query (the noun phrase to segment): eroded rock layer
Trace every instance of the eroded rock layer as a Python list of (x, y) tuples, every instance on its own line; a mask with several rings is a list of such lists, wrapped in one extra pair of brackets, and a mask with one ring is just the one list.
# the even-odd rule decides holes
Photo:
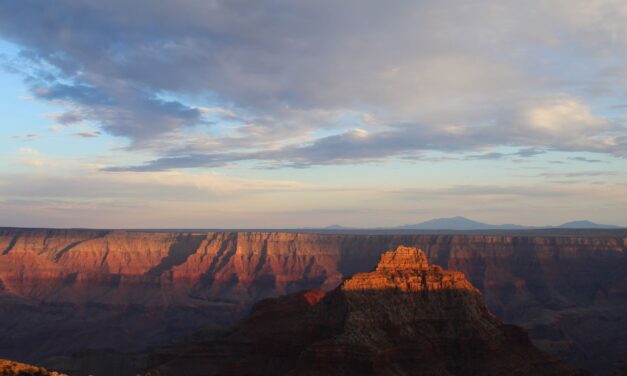
[(477, 289), (460, 272), (443, 270), (440, 266), (429, 266), (425, 254), (415, 248), (399, 247), (396, 251), (384, 253), (375, 271), (355, 275), (327, 294), (317, 290), (267, 300), (257, 304), (248, 318), (232, 331), (213, 340), (203, 340), (171, 347), (169, 353), (172, 358), (150, 372), (149, 375), (367, 375), (578, 375), (585, 374), (534, 348), (523, 329), (503, 323), (488, 312)]
[(462, 272), (481, 290), (490, 310), (506, 322), (524, 326), (538, 346), (563, 358), (603, 371), (623, 365), (627, 348), (627, 275), (626, 238), (622, 236), (594, 236), (414, 235), (314, 234), (270, 232), (216, 232), (202, 233), (0, 229), (0, 343), (0, 355), (13, 359), (38, 362), (50, 356), (68, 354), (88, 348), (122, 351), (141, 351), (151, 344), (164, 342), (207, 326), (221, 328), (227, 327), (243, 316), (253, 303), (261, 299), (308, 289), (331, 290), (340, 284), (345, 277), (373, 269), (383, 251), (403, 244), (423, 249), (431, 263)]

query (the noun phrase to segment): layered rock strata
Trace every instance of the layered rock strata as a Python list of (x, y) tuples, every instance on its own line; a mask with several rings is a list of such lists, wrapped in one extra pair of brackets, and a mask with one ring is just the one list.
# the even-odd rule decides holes
[(332, 290), (346, 277), (374, 268), (382, 250), (405, 244), (422, 248), (430, 261), (447, 269), (461, 271), (481, 290), (490, 310), (506, 322), (520, 325), (529, 331), (533, 341), (543, 349), (602, 373), (625, 365), (627, 346), (627, 235), (618, 232), (593, 236), (421, 235), (312, 234), (269, 232), (131, 232), (121, 231), (0, 229), (0, 343), (0, 355), (13, 359), (38, 362), (52, 355), (65, 355), (86, 349), (113, 349), (117, 351), (143, 351), (149, 345), (165, 342), (207, 326), (226, 328), (243, 316), (256, 301), (305, 289)]

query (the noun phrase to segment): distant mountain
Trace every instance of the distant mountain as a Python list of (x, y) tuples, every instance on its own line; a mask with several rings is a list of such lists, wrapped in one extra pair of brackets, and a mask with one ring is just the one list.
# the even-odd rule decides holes
[(404, 229), (437, 230), (475, 230), (498, 229), (520, 229), (531, 228), (529, 227), (512, 224), (504, 224), (498, 225), (488, 224), (468, 219), (460, 216), (445, 218), (437, 218), (417, 224), (409, 224), (397, 227)]
[(353, 227), (348, 227), (336, 224), (334, 224), (326, 227), (323, 229), (330, 230), (338, 230), (353, 229)]
[(573, 221), (562, 224), (556, 227), (563, 228), (586, 229), (596, 229), (594, 228), (603, 229), (617, 229), (622, 227), (614, 225), (599, 224), (592, 222), (588, 220), (576, 220), (578, 221)]
[[(460, 216), (454, 216), (456, 217), (438, 218), (415, 224), (407, 224), (399, 226), (389, 227), (380, 227), (374, 228), (379, 230), (388, 229), (421, 230), (514, 230), (559, 228), (566, 229), (619, 229), (624, 227), (613, 225), (598, 224), (587, 220), (580, 220), (568, 222), (557, 226), (528, 226), (513, 224), (489, 224), (473, 220)], [(325, 230), (351, 230), (360, 229), (357, 227), (351, 227), (334, 224), (323, 228)]]

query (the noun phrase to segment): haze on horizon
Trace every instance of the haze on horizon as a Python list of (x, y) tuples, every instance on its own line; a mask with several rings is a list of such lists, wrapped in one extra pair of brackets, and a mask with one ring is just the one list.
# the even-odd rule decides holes
[(0, 2), (0, 226), (142, 228), (284, 228), (340, 225), (365, 227), (392, 226), (458, 215), (493, 224), (547, 225), (582, 219), (627, 227), (627, 3), (621, 0), (479, 1), (463, 4), (458, 1), (183, 1), (22, 1)]

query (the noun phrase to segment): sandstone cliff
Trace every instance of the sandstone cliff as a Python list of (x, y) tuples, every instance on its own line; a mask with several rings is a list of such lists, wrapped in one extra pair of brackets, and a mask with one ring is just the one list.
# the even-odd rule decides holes
[(462, 271), (482, 292), (490, 310), (504, 321), (525, 327), (538, 347), (603, 372), (623, 364), (627, 347), (627, 273), (626, 238), (621, 236), (577, 237), (552, 236), (412, 235), (311, 234), (270, 232), (219, 232), (201, 233), (0, 229), (0, 333), (0, 354), (10, 358), (38, 362), (52, 355), (65, 355), (88, 348), (124, 351), (141, 351), (149, 345), (164, 342), (207, 326), (223, 329), (241, 318), (256, 301), (305, 289), (332, 290), (347, 276), (373, 269), (383, 250), (406, 244), (424, 249), (429, 261), (446, 269)]
[(429, 266), (425, 254), (415, 248), (399, 247), (396, 251), (384, 253), (375, 271), (357, 274), (326, 295), (320, 291), (309, 291), (258, 303), (248, 318), (232, 331), (211, 341), (203, 340), (170, 348), (169, 355), (174, 357), (148, 375), (366, 375), (578, 375), (583, 373), (536, 349), (522, 329), (504, 324), (488, 312), (477, 289), (459, 272), (443, 270), (440, 266)]

